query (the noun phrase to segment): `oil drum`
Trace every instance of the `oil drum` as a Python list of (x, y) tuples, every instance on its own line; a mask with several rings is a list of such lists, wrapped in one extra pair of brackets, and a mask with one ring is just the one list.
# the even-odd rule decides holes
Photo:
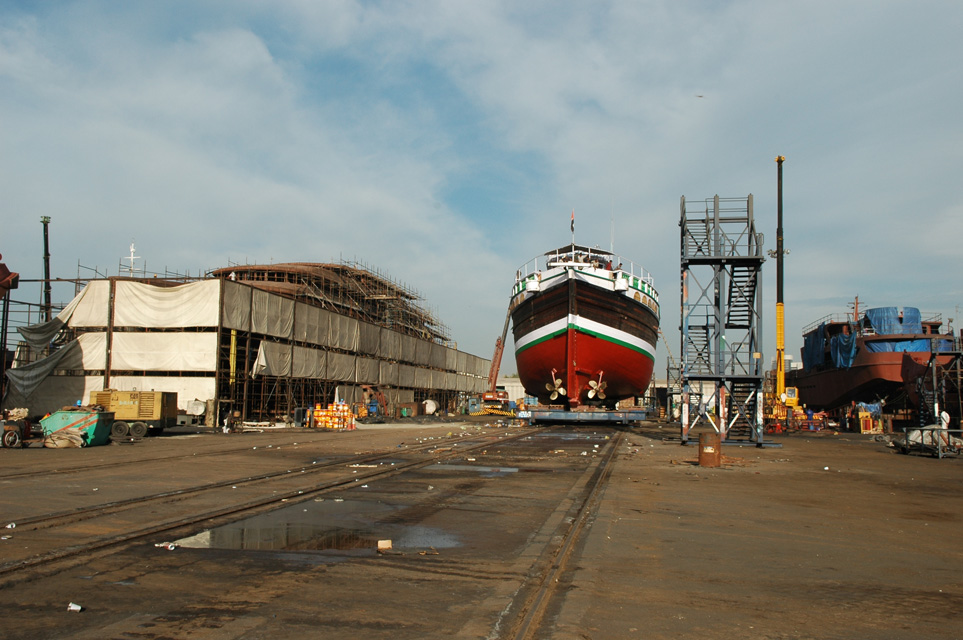
[(699, 466), (710, 467), (719, 467), (721, 464), (721, 439), (719, 433), (700, 433), (699, 440)]

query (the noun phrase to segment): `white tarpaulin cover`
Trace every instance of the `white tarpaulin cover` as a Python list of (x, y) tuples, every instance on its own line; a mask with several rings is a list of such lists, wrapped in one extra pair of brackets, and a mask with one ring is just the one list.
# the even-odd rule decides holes
[(442, 344), (436, 343), (431, 343), (431, 351), (429, 359), (429, 365), (434, 369), (444, 369), (445, 367), (446, 359), (448, 348)]
[(134, 281), (115, 281), (113, 323), (115, 327), (174, 328), (179, 327), (217, 327), (219, 322), (220, 290), (220, 280), (207, 280), (173, 287), (162, 287)]
[(41, 415), (54, 412), (66, 406), (75, 405), (78, 400), (84, 403), (89, 402), (90, 391), (99, 391), (103, 389), (104, 376), (58, 376), (52, 375), (46, 378), (27, 398), (19, 393), (16, 385), (10, 385), (2, 408), (9, 409), (21, 407), (28, 409), (30, 415)]
[(78, 363), (62, 361), (58, 368), (63, 369), (82, 370), (102, 370), (106, 369), (106, 348), (107, 344), (105, 332), (92, 332), (79, 335), (77, 341), (80, 345), (80, 349), (82, 353), (81, 361)]
[(443, 368), (452, 371), (457, 371), (457, 355), (458, 353), (456, 349), (446, 348), (445, 364)]
[(416, 338), (406, 335), (401, 335), (402, 355), (400, 359), (405, 362), (412, 363), (416, 363), (416, 345), (418, 341)]
[(303, 347), (295, 345), (293, 349), (292, 377), (297, 378), (313, 378), (324, 379), (326, 375), (327, 353), (319, 349)]
[(335, 395), (336, 400), (350, 404), (355, 403), (359, 403), (363, 401), (363, 390), (361, 387), (350, 385), (340, 385), (336, 387)]
[(228, 280), (222, 280), (223, 294), (222, 298), (221, 321), (223, 327), (241, 331), (250, 331), (250, 326), (252, 295), (252, 286), (243, 284)]
[(414, 382), (413, 387), (421, 389), (427, 389), (431, 387), (431, 373), (428, 369), (420, 368), (414, 368)]
[(387, 329), (383, 329), (381, 339), (381, 357), (394, 361), (403, 360), (402, 341), (403, 337), (400, 333)]
[(476, 356), (471, 356), (469, 358), (474, 360), (474, 370), (468, 373), (473, 373), (477, 376), (481, 376), (487, 378), (491, 364), (491, 361), (483, 359)]
[(18, 328), (19, 332), (27, 343), (34, 349), (39, 351), (45, 349), (60, 331), (68, 322), (78, 306), (88, 292), (89, 287), (85, 287), (59, 314), (48, 322)]
[(93, 332), (79, 335), (78, 339), (69, 343), (46, 358), (22, 367), (9, 370), (5, 374), (22, 397), (29, 397), (54, 370), (69, 371), (96, 370), (104, 370), (106, 366), (106, 333)]
[(252, 332), (280, 338), (290, 338), (293, 330), (294, 312), (294, 301), (284, 297), (266, 292), (255, 288), (252, 292)]
[(68, 325), (72, 327), (107, 327), (110, 293), (110, 282), (106, 280), (98, 280), (89, 282), (82, 293), (83, 297), (71, 316)]
[(400, 364), (399, 367), (399, 373), (398, 386), (411, 387), (415, 386), (415, 372), (416, 368), (410, 365)]
[(337, 353), (328, 353), (327, 376), (328, 380), (354, 382), (356, 373), (355, 356)]
[(380, 367), (379, 384), (386, 385), (397, 386), (399, 383), (399, 369), (401, 365), (394, 363), (384, 361), (380, 361)]
[(25, 366), (9, 370), (5, 372), (13, 387), (15, 387), (21, 396), (29, 397), (33, 392), (56, 368), (65, 368), (60, 365), (62, 361), (66, 364), (79, 364), (82, 360), (82, 351), (79, 341), (73, 341), (45, 358)]
[(427, 366), (430, 362), (431, 343), (424, 340), (417, 339), (415, 344), (416, 348), (414, 364)]
[[(128, 332), (113, 332), (112, 337), (112, 351), (111, 370), (148, 371), (215, 371), (217, 366), (217, 334), (213, 332), (198, 333), (192, 332), (160, 332), (156, 333)], [(84, 367), (90, 369), (99, 367)]]
[(356, 360), (356, 374), (355, 381), (361, 384), (379, 384), (380, 371), (379, 360), (362, 356), (358, 356)]
[(295, 309), (294, 340), (322, 346), (326, 346), (329, 342), (330, 322), (330, 314), (320, 308), (302, 303), (297, 303)]
[(455, 389), (455, 374), (441, 371), (433, 371), (431, 373), (431, 380), (430, 389), (451, 390)]
[(286, 344), (281, 344), (268, 341), (262, 341), (259, 346), (258, 353), (252, 371), (252, 376), (262, 375), (273, 376), (291, 376), (292, 345)]
[(204, 402), (215, 398), (215, 392), (216, 384), (213, 376), (174, 377), (170, 376), (115, 376), (110, 379), (111, 388), (123, 391), (159, 391), (176, 393), (178, 409), (186, 411), (189, 405), (196, 400)]
[(358, 351), (359, 335), (359, 321), (353, 318), (339, 314), (329, 314), (331, 325), (330, 346), (347, 351)]
[(365, 322), (359, 322), (359, 352), (376, 356), (380, 355), (380, 343), (381, 327)]

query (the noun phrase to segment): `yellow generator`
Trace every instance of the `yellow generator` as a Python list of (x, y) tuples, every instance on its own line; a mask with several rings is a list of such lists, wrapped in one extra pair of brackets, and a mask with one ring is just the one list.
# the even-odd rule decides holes
[(151, 431), (159, 433), (165, 428), (175, 426), (177, 418), (177, 394), (173, 392), (103, 390), (105, 391), (92, 391), (90, 395), (90, 405), (101, 405), (107, 411), (114, 413), (114, 421), (111, 427), (111, 436), (122, 437), (129, 435), (137, 437), (144, 437)]

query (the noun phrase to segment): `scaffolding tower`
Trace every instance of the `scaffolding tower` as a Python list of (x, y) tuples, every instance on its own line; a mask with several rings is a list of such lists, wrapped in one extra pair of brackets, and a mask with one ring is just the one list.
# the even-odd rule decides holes
[(763, 236), (754, 230), (753, 199), (751, 194), (746, 198), (714, 198), (687, 203), (684, 195), (681, 200), (681, 328), (682, 443), (686, 444), (691, 430), (703, 421), (729, 442), (753, 442), (761, 447), (763, 438), (763, 394), (761, 269), (764, 259), (762, 250)]

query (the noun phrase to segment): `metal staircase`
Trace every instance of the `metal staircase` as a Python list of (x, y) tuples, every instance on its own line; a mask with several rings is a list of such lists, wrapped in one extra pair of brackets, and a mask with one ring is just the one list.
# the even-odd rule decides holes
[[(751, 194), (747, 198), (725, 199), (719, 197), (687, 203), (683, 196), (681, 203), (682, 341), (680, 370), (684, 402), (690, 406), (690, 411), (683, 411), (682, 440), (686, 442), (691, 429), (704, 420), (726, 440), (762, 443), (762, 404), (763, 400), (761, 268), (764, 261), (761, 234), (755, 232)], [(696, 386), (700, 397), (695, 397)]]
[(749, 265), (739, 264), (732, 266), (729, 280), (728, 303), (726, 321), (727, 328), (750, 329), (754, 319), (756, 291), (756, 281), (758, 270)]

